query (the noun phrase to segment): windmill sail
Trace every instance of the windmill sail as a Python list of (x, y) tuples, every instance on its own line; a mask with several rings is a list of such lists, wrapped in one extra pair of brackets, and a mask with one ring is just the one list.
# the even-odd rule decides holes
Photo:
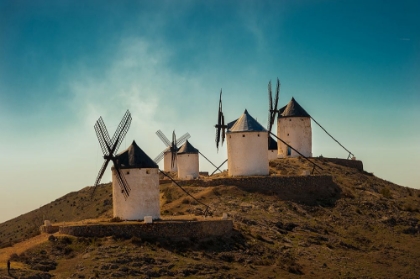
[(92, 192), (92, 196), (100, 182), (107, 167), (109, 162), (112, 161), (117, 175), (117, 180), (123, 194), (126, 199), (129, 196), (130, 188), (122, 173), (119, 169), (115, 156), (117, 152), (120, 145), (129, 129), (131, 122), (131, 115), (128, 109), (116, 130), (111, 140), (105, 124), (101, 116), (94, 125), (95, 131), (103, 153), (104, 162), (98, 173), (97, 177), (95, 181), (94, 188)]
[(172, 141), (171, 141), (165, 136), (161, 130), (157, 130), (156, 134), (166, 146), (166, 147), (167, 148), (157, 155), (153, 161), (157, 164), (158, 163), (164, 158), (166, 153), (171, 152), (171, 165), (170, 163), (171, 169), (175, 167), (177, 153), (179, 149), (179, 146), (182, 144), (191, 137), (189, 133), (186, 133), (183, 135), (178, 139), (176, 138), (175, 129), (173, 132), (172, 137)]
[(269, 106), (268, 119), (268, 123), (267, 128), (269, 132), (271, 132), (273, 125), (275, 121), (276, 115), (278, 112), (278, 105), (280, 89), (280, 82), (278, 78), (277, 77), (276, 90), (276, 94), (273, 103), (271, 80), (268, 85)]
[(225, 131), (227, 127), (225, 124), (224, 119), (224, 117), (222, 109), (222, 89), (221, 89), (219, 97), (219, 102), (218, 115), (217, 124), (215, 125), (216, 131), (216, 137), (215, 139), (217, 151), (219, 148), (219, 143), (221, 142), (222, 146), (223, 145), (225, 138)]

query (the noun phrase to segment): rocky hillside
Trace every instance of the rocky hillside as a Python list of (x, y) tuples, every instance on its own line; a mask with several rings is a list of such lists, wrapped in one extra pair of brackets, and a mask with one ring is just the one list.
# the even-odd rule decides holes
[[(319, 173), (331, 175), (341, 191), (340, 197), (331, 205), (320, 204), (312, 205), (282, 199), (277, 195), (246, 191), (237, 186), (221, 185), (206, 187), (190, 185), (184, 187), (202, 202), (210, 206), (213, 216), (220, 216), (226, 211), (233, 220), (235, 230), (231, 236), (212, 239), (184, 239), (176, 242), (162, 239), (77, 238), (63, 235), (45, 236), (46, 241), (20, 252), (19, 243), (0, 249), (0, 278), (8, 278), (5, 262), (8, 257), (12, 259), (11, 275), (23, 278), (50, 278), (108, 278), (112, 277), (131, 278), (171, 278), (175, 277), (204, 278), (419, 278), (418, 260), (420, 256), (420, 190), (399, 186), (376, 177), (369, 173), (335, 164), (319, 157), (315, 162), (324, 169)], [(35, 230), (29, 231), (29, 225), (38, 226), (38, 223), (28, 221), (36, 215), (40, 223), (45, 213), (52, 222), (73, 221), (96, 218), (110, 220), (110, 185), (103, 185), (99, 190), (94, 203), (87, 201), (90, 187), (65, 196), (37, 210), (0, 224), (0, 238), (3, 243), (25, 239), (35, 234)], [(177, 187), (169, 183), (161, 185), (162, 213), (166, 218), (188, 214), (202, 215), (204, 207), (188, 197)], [(300, 175), (305, 170), (312, 170), (312, 166), (301, 158), (275, 160), (270, 163), (270, 175)]]
[(28, 213), (0, 224), (0, 248), (4, 248), (39, 234), (39, 227), (43, 224), (43, 220), (49, 220), (54, 223), (78, 221), (88, 219), (97, 218), (100, 216), (107, 218), (112, 216), (112, 206), (111, 183), (98, 186), (92, 199), (91, 200), (92, 187), (86, 187), (77, 192), (72, 192), (54, 201)]

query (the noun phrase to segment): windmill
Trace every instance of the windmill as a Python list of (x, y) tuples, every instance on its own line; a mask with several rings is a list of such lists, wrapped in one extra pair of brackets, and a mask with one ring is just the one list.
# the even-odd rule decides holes
[[(189, 133), (186, 133), (178, 139), (176, 137), (175, 131), (173, 131), (172, 136), (172, 141), (168, 141), (170, 140), (165, 136), (161, 130), (158, 130), (156, 133), (157, 135), (167, 147), (167, 148), (160, 153), (154, 160), (155, 164), (159, 163), (164, 157), (164, 171), (175, 171), (177, 170), (176, 161), (177, 151), (178, 153), (179, 147), (178, 146), (182, 144), (191, 137)], [(171, 154), (169, 160), (169, 153)], [(170, 159), (170, 163), (169, 165), (169, 161)]]
[(227, 132), (228, 173), (229, 176), (239, 176), (262, 175), (269, 175), (269, 164), (267, 151), (268, 149), (268, 131), (254, 118), (245, 109), (244, 113), (238, 118), (235, 123)]
[[(219, 148), (219, 143), (223, 144), (226, 137), (227, 141), (227, 151), (228, 159), (223, 162), (217, 169), (219, 169), (224, 163), (228, 162), (228, 172), (229, 176), (256, 175), (268, 175), (267, 138), (267, 130), (263, 127), (253, 118), (249, 114), (247, 110), (245, 110), (242, 116), (235, 120), (226, 124), (225, 123), (222, 105), (222, 91), (220, 91), (219, 101), (218, 116), (217, 124), (215, 125), (216, 131), (216, 147)], [(229, 136), (225, 137), (227, 133)], [(261, 147), (263, 151), (261, 153)]]
[[(113, 216), (125, 220), (141, 220), (150, 217), (154, 220), (160, 219), (159, 177), (159, 172), (168, 175), (159, 170), (156, 163), (137, 145), (135, 141), (123, 152), (117, 154), (118, 149), (125, 136), (128, 131), (131, 121), (131, 116), (128, 109), (111, 139), (101, 116), (94, 126), (105, 160), (99, 172), (92, 195), (100, 181), (110, 160), (114, 165), (112, 172), (112, 186)], [(199, 203), (206, 206), (205, 214), (207, 214), (209, 207), (195, 198), (174, 181), (175, 184)], [(173, 134), (173, 143), (177, 143), (175, 134)], [(126, 198), (130, 195), (130, 199)], [(168, 143), (171, 143), (165, 138)]]
[(92, 195), (93, 196), (97, 186), (101, 180), (109, 162), (112, 161), (115, 169), (116, 173), (117, 180), (125, 199), (129, 196), (130, 188), (123, 174), (120, 170), (116, 160), (116, 155), (119, 148), (124, 138), (128, 131), (132, 119), (129, 110), (127, 110), (121, 121), (118, 126), (111, 140), (110, 137), (102, 117), (99, 118), (94, 126), (95, 131), (101, 147), (103, 154), (104, 162), (96, 178)]

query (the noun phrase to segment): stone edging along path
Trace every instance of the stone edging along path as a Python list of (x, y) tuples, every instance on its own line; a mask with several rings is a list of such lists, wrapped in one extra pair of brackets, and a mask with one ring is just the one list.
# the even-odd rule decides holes
[(66, 234), (81, 237), (98, 237), (113, 236), (130, 238), (128, 237), (151, 238), (189, 238), (193, 237), (198, 238), (204, 238), (222, 236), (228, 236), (232, 232), (233, 226), (233, 220), (220, 220), (188, 221), (184, 220), (174, 221), (156, 221), (152, 223), (123, 222), (107, 224), (91, 224), (77, 225), (59, 226), (59, 234)]

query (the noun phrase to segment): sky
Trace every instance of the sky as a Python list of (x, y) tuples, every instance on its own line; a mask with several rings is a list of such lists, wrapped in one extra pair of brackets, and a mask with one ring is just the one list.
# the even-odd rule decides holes
[[(127, 108), (134, 118), (119, 151), (128, 147), (133, 140), (153, 159), (166, 147), (154, 133), (160, 129), (169, 139), (173, 130), (180, 136), (188, 132), (191, 136), (189, 142), (217, 165), (226, 160), (226, 144), (216, 152), (215, 137), (219, 92), (223, 89), (223, 108), (227, 122), (237, 118), (246, 110), (263, 125), (267, 124), (268, 107), (267, 84), (279, 78), (281, 82), (280, 106), (285, 106), (293, 96), (307, 112), (364, 164), (365, 170), (381, 178), (403, 186), (420, 188), (420, 30), (420, 1), (359, 0), (235, 1), (19, 1), (0, 0), (0, 171), (2, 179), (0, 186), (0, 223), (35, 209), (68, 193), (92, 185), (103, 162), (102, 154), (93, 126), (101, 115), (112, 136)], [(347, 158), (348, 154), (312, 122), (314, 156)], [(212, 172), (214, 168), (200, 157), (200, 170)], [(101, 182), (109, 182), (111, 178), (109, 169)]]

